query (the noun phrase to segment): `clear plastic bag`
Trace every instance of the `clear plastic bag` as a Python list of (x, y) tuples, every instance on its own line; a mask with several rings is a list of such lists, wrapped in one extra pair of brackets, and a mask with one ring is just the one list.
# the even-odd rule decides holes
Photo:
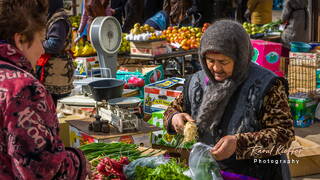
[(168, 163), (170, 159), (163, 156), (156, 156), (154, 157), (150, 157), (140, 158), (132, 162), (126, 166), (124, 168), (124, 173), (127, 179), (130, 180), (135, 178), (135, 171), (137, 166), (152, 168), (156, 168), (158, 166), (162, 164), (164, 164)]
[(189, 170), (184, 173), (184, 174), (188, 176), (194, 180), (200, 180), (198, 179), (205, 180), (223, 180), (222, 175), (221, 177), (220, 170), (218, 164), (215, 160), (211, 153), (211, 151), (212, 147), (202, 143), (198, 143), (194, 144), (191, 152), (189, 158)]

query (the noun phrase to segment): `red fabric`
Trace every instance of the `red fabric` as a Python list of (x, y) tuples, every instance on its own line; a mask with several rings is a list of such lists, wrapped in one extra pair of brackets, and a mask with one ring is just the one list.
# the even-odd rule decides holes
[(15, 48), (8, 44), (0, 44), (0, 179), (10, 180), (19, 179), (85, 179), (86, 173), (86, 166), (85, 159), (81, 151), (73, 148), (65, 148), (59, 136), (59, 126), (54, 104), (51, 97), (41, 83), (31, 74), (32, 70), (30, 62)]
[(52, 56), (48, 54), (42, 54), (40, 58), (39, 58), (37, 62), (37, 66), (40, 66), (41, 68), (41, 73), (39, 79), (40, 82), (43, 83), (45, 79), (45, 66), (50, 58)]

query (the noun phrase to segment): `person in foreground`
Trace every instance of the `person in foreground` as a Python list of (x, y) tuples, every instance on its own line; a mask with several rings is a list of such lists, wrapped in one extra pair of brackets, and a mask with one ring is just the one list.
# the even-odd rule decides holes
[(249, 37), (241, 24), (230, 20), (222, 20), (216, 22), (207, 29), (201, 40), (199, 55), (203, 70), (196, 73), (186, 80), (183, 92), (171, 105), (166, 111), (164, 120), (168, 132), (172, 134), (183, 133), (184, 125), (187, 121), (196, 122), (198, 129), (198, 141), (213, 146), (212, 153), (222, 170), (235, 173), (263, 179), (290, 179), (288, 165), (277, 163), (272, 164), (260, 163), (256, 160), (283, 160), (287, 159), (278, 148), (282, 146), (282, 150), (289, 148), (294, 138), (293, 122), (287, 98), (288, 94), (288, 86), (286, 80), (277, 76), (270, 71), (251, 62), (253, 50)]
[(13, 179), (85, 179), (87, 174), (86, 164), (86, 160), (83, 154), (80, 150), (71, 148), (65, 148), (59, 136), (59, 126), (55, 109), (52, 98), (44, 87), (33, 75), (37, 60), (44, 51), (42, 41), (44, 40), (48, 5), (46, 0), (0, 0), (0, 165), (0, 179), (8, 180)]

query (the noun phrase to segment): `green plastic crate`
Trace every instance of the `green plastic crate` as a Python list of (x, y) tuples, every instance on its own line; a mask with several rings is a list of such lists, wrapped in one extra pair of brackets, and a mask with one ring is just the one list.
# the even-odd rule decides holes
[(303, 127), (308, 127), (313, 124), (313, 123), (315, 116), (315, 111), (317, 106), (317, 102), (309, 98), (305, 97), (290, 96), (289, 99), (289, 103), (294, 122), (294, 126), (296, 127), (300, 127), (305, 128)]

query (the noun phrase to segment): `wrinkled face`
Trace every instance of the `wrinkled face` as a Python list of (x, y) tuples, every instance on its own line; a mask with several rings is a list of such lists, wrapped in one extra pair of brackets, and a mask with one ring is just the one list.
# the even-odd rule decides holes
[(15, 38), (16, 45), (18, 48), (22, 53), (31, 63), (33, 68), (35, 68), (37, 61), (44, 52), (43, 45), (42, 43), (44, 39), (44, 31), (39, 31), (41, 32), (36, 32), (34, 36), (33, 42), (29, 43), (30, 42), (24, 42), (24, 36), (22, 35), (16, 35)]
[(208, 68), (214, 77), (216, 81), (223, 81), (231, 77), (233, 72), (234, 66), (234, 61), (229, 57), (222, 54), (211, 53), (207, 53), (205, 57)]

